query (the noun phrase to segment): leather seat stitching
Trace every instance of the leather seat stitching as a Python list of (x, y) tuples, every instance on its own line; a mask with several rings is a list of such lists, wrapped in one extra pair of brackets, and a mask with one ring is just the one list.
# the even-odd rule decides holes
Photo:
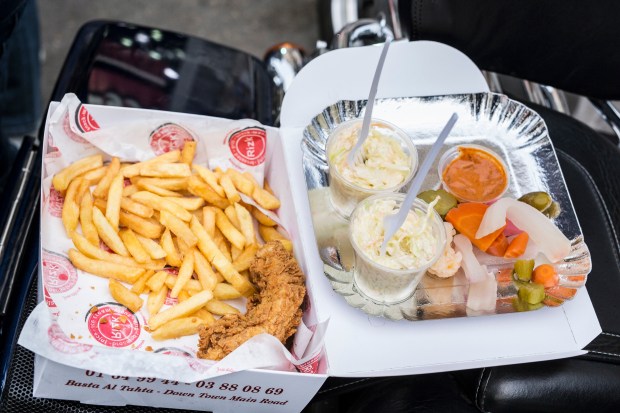
[(486, 369), (487, 368), (483, 368), (481, 373), (480, 374), (478, 384), (476, 388), (475, 397), (475, 404), (478, 405), (479, 393), (481, 385)]
[(338, 389), (353, 385), (358, 384), (362, 382), (370, 380), (370, 378), (365, 378), (353, 382), (347, 383), (334, 387), (318, 392), (322, 394)]
[[(606, 219), (605, 224), (608, 236), (614, 240), (616, 248), (612, 248), (617, 267), (620, 267), (620, 260), (618, 256), (618, 247), (619, 243), (615, 229), (610, 223), (611, 220), (610, 213), (605, 204), (601, 202), (602, 196), (597, 185), (589, 172), (571, 156), (559, 149), (558, 150), (566, 159), (569, 162), (579, 169), (590, 182), (592, 184), (592, 188), (596, 193), (595, 201), (600, 208), (604, 211)], [(604, 352), (593, 350), (587, 350), (592, 353), (606, 355), (616, 357), (620, 357), (620, 354)], [(620, 338), (620, 335), (603, 332), (601, 334), (610, 336)]]
[(606, 355), (620, 358), (620, 354), (614, 353), (604, 352), (593, 350), (587, 350), (592, 353), (593, 353)]
[(612, 249), (614, 253), (614, 257), (617, 267), (620, 268), (620, 259), (618, 255), (618, 250), (619, 242), (614, 227), (610, 225), (611, 219), (610, 213), (605, 204), (601, 202), (602, 196), (594, 180), (589, 172), (571, 156), (565, 152), (558, 149), (561, 154), (566, 157), (568, 161), (581, 170), (586, 177), (592, 184), (592, 189), (596, 192), (597, 196), (595, 200), (599, 207), (604, 211), (606, 219), (605, 225), (607, 232), (608, 236), (615, 241), (615, 247), (617, 247)]
[(484, 388), (482, 392), (482, 401), (480, 406), (481, 410), (486, 411), (484, 407), (487, 391), (488, 386), (493, 369), (489, 369), (489, 373), (487, 377), (486, 384), (485, 382)]

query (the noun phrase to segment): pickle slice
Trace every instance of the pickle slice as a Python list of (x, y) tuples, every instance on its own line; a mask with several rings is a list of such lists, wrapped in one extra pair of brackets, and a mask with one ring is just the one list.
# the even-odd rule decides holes
[(533, 305), (541, 303), (545, 298), (545, 290), (543, 285), (534, 283), (518, 283), (518, 296), (520, 300), (529, 304)]
[(543, 307), (543, 303), (531, 304), (522, 300), (517, 297), (515, 297), (513, 301), (513, 306), (515, 310), (515, 311), (519, 312), (530, 311), (536, 310), (542, 307)]
[(527, 282), (531, 280), (532, 273), (534, 268), (535, 262), (532, 258), (529, 260), (518, 260), (515, 262), (513, 274), (517, 280)]
[(550, 207), (553, 201), (551, 197), (548, 193), (540, 191), (532, 192), (522, 195), (518, 200), (522, 202), (526, 203), (531, 206), (542, 212)]
[(557, 202), (553, 201), (550, 206), (543, 211), (543, 214), (552, 219), (558, 217), (561, 212), (561, 210), (560, 206)]
[(435, 204), (434, 208), (439, 215), (443, 217), (453, 208), (457, 206), (457, 199), (453, 195), (442, 189), (437, 190), (429, 190), (421, 192), (417, 197), (430, 204), (432, 202), (439, 196), (439, 201)]

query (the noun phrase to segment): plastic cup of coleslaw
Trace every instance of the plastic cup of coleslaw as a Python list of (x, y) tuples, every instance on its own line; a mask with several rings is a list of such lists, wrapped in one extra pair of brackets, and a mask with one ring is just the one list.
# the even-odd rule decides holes
[(347, 161), (347, 157), (350, 151), (357, 141), (362, 125), (362, 119), (354, 119), (341, 124), (332, 131), (328, 138), (326, 146), (326, 152), (329, 169), (329, 190), (331, 202), (334, 208), (339, 214), (348, 219), (356, 205), (362, 200), (374, 194), (391, 193), (400, 191), (413, 177), (418, 165), (417, 150), (409, 136), (399, 128), (388, 122), (377, 119), (372, 119), (369, 134), (360, 151), (362, 162), (356, 162), (352, 168)]
[(420, 199), (415, 200), (404, 224), (388, 243), (385, 255), (381, 254), (380, 250), (384, 234), (383, 218), (387, 215), (397, 212), (405, 197), (405, 194), (380, 194), (368, 198), (360, 202), (352, 213), (349, 228), (349, 238), (355, 252), (354, 285), (360, 293), (375, 302), (381, 304), (395, 304), (409, 299), (414, 293), (426, 270), (436, 262), (442, 254), (446, 244), (445, 229), (442, 220), (433, 207)]

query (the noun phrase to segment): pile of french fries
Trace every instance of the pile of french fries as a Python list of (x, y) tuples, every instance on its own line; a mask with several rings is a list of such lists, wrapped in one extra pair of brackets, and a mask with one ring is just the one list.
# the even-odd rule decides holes
[[(148, 314), (148, 329), (155, 340), (163, 340), (197, 333), (199, 325), (214, 323), (215, 317), (240, 311), (224, 301), (250, 295), (255, 291), (248, 278), (248, 269), (262, 241), (280, 240), (289, 251), (293, 244), (277, 230), (277, 223), (254, 206), (244, 203), (240, 194), (246, 195), (265, 210), (274, 210), (280, 207), (280, 202), (268, 185), (260, 186), (251, 174), (234, 170), (210, 169), (193, 163), (196, 147), (196, 142), (187, 142), (183, 149), (169, 152), (144, 162), (124, 164), (116, 156), (105, 166), (101, 155), (90, 156), (75, 162), (55, 175), (51, 185), (64, 196), (62, 222), (75, 247), (68, 252), (69, 258), (75, 267), (92, 274), (109, 279), (109, 291), (114, 299), (135, 313), (143, 309), (145, 294)], [(177, 304), (162, 310), (167, 296), (178, 299)]]

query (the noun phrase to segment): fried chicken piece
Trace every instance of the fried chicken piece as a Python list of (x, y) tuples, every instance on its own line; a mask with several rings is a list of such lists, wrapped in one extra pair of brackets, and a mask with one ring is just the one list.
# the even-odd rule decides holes
[(250, 269), (250, 279), (258, 288), (258, 292), (248, 299), (246, 314), (233, 314), (225, 315), (210, 326), (201, 326), (199, 333), (198, 357), (214, 360), (220, 360), (246, 341), (252, 337), (261, 333), (267, 333), (276, 337), (283, 343), (296, 332), (297, 327), (300, 323), (302, 314), (301, 305), (305, 295), (304, 275), (292, 254), (285, 249), (279, 241), (273, 241), (266, 244), (258, 251)]

